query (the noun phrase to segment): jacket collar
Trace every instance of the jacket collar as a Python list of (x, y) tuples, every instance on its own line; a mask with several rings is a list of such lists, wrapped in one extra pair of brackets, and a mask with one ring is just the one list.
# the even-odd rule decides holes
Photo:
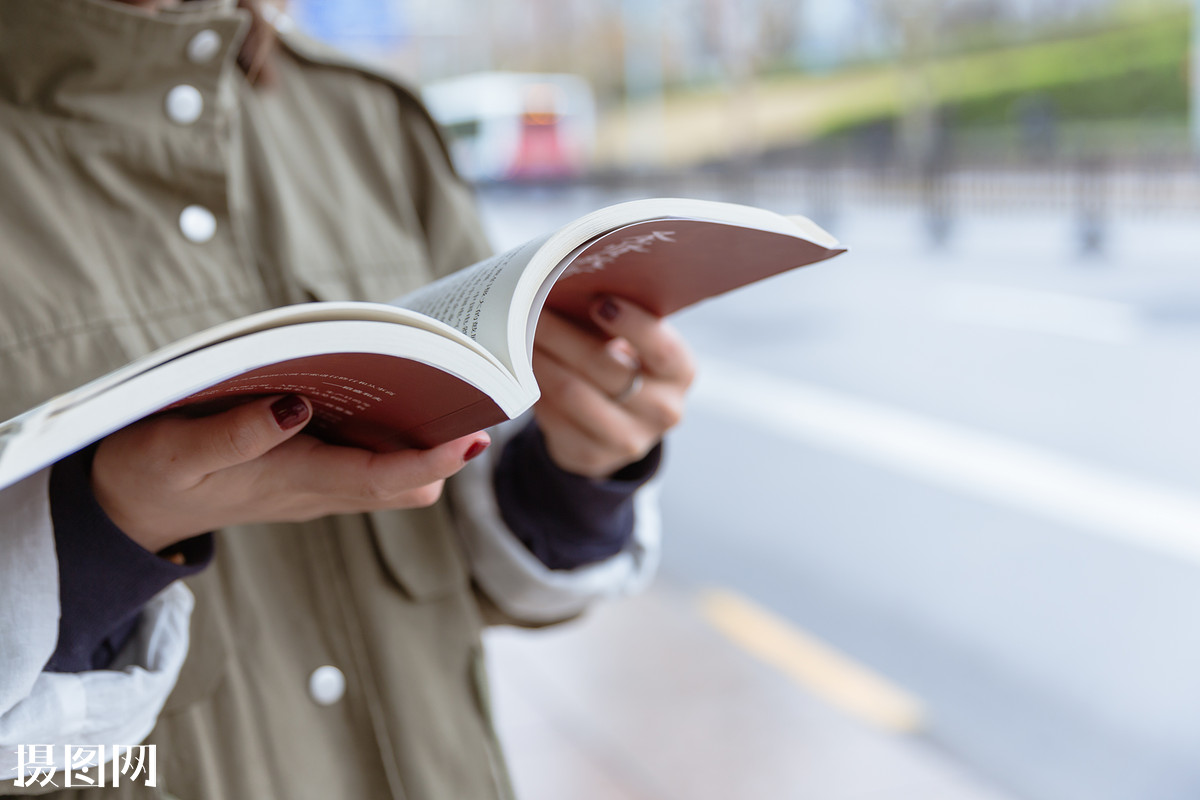
[[(200, 91), (210, 113), (194, 124), (206, 126), (213, 123), (229, 94), (222, 86), (236, 69), (235, 58), (247, 25), (246, 13), (237, 10), (234, 0), (196, 0), (152, 14), (109, 0), (0, 0), (0, 102), (33, 109), (46, 115), (128, 125), (174, 124), (166, 112), (167, 94), (178, 85), (191, 85)], [(192, 43), (202, 33), (208, 46), (198, 47)]]

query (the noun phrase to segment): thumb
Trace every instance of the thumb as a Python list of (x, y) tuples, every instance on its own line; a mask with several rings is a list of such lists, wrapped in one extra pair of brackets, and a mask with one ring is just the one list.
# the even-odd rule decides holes
[(183, 442), (189, 469), (208, 474), (254, 460), (300, 432), (312, 416), (312, 407), (307, 399), (294, 393), (284, 396), (267, 397), (244, 403), (222, 413), (186, 421), (183, 425)]

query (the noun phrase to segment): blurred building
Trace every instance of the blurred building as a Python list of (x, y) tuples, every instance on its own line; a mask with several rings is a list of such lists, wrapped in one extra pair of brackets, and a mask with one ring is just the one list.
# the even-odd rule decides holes
[[(753, 159), (768, 151), (794, 152), (813, 140), (840, 137), (876, 161), (894, 156), (919, 167), (946, 155), (951, 144), (970, 158), (1126, 158), (1148, 152), (1175, 154), (1186, 146), (1186, 30), (1190, 0), (645, 0), (291, 0), (290, 8), (301, 27), (356, 54), (380, 60), (421, 85), (469, 74), (577, 75), (588, 84), (595, 115), (597, 167), (635, 169)], [(1038, 43), (1078, 45), (1070, 58), (1058, 58)], [(532, 154), (553, 152), (557, 139), (545, 137)], [(976, 54), (972, 69), (954, 69), (957, 57)], [(826, 77), (840, 79), (845, 91), (820, 90)], [(1006, 52), (1018, 59), (1024, 70), (1005, 70)], [(1105, 65), (1099, 72), (1080, 72), (1089, 64)], [(463, 130), (475, 122), (450, 122)], [(531, 127), (540, 136), (550, 129)]]
[[(1110, 13), (1114, 7), (1130, 5), (1116, 0), (775, 0), (492, 0), (484, 4), (471, 0), (291, 0), (289, 7), (299, 23), (313, 34), (345, 48), (387, 60), (420, 81), (493, 69), (547, 72), (572, 72), (586, 76), (603, 94), (623, 88), (627, 41), (657, 49), (666, 84), (687, 84), (716, 79), (727, 73), (731, 56), (745, 55), (757, 70), (798, 68), (825, 70), (853, 62), (891, 56), (902, 50), (905, 24), (923, 27), (932, 35), (951, 38), (956, 30), (987, 25), (1034, 29), (1057, 23)], [(1142, 5), (1179, 5), (1183, 0), (1142, 0)]]

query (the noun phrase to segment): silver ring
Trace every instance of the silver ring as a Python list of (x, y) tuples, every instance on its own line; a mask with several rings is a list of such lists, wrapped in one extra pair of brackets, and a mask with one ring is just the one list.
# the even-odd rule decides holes
[(644, 383), (644, 379), (640, 370), (634, 372), (629, 384), (620, 392), (612, 398), (613, 402), (620, 404), (626, 402), (639, 392)]

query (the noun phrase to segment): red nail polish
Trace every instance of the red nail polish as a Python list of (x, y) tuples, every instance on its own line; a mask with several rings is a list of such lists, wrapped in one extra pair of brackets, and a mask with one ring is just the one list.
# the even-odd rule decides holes
[(605, 297), (597, 308), (597, 314), (603, 319), (607, 321), (612, 322), (616, 320), (620, 313), (619, 306), (610, 298)]
[(278, 425), (283, 430), (289, 430), (306, 422), (309, 418), (311, 413), (309, 407), (300, 396), (292, 394), (284, 397), (274, 402), (270, 407)]
[(489, 440), (476, 440), (465, 452), (463, 458), (464, 462), (469, 462), (487, 449), (490, 444)]

